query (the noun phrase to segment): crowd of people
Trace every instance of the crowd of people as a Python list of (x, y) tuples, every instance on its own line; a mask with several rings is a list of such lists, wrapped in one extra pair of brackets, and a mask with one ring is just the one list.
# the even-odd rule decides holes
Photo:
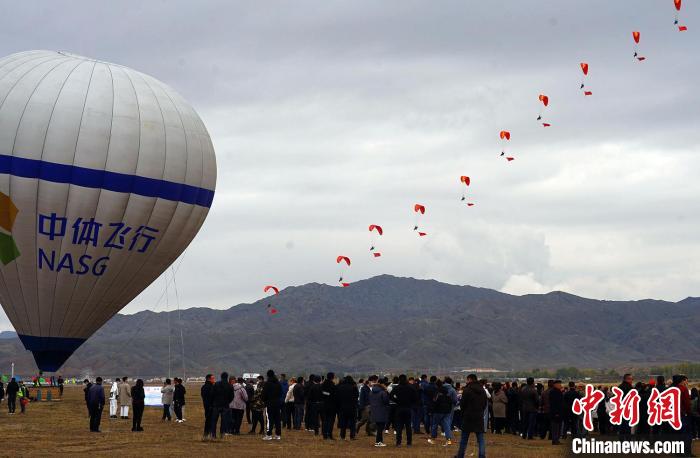
[[(223, 372), (218, 379), (209, 373), (199, 391), (205, 415), (203, 440), (207, 440), (243, 434), (259, 435), (266, 441), (281, 440), (283, 429), (304, 430), (326, 440), (355, 440), (362, 431), (373, 438), (374, 447), (386, 447), (385, 435), (393, 434), (396, 447), (412, 446), (416, 435), (424, 435), (428, 444), (452, 447), (456, 431), (462, 431), (456, 456), (463, 457), (472, 432), (477, 442), (480, 456), (485, 456), (484, 432), (519, 435), (523, 440), (546, 439), (556, 446), (566, 439), (591, 434), (582, 426), (582, 415), (574, 414), (572, 405), (583, 396), (584, 386), (570, 381), (565, 388), (560, 380), (550, 380), (543, 384), (529, 378), (523, 383), (480, 380), (473, 374), (468, 375), (464, 384), (454, 382), (451, 377), (422, 376), (417, 378), (400, 375), (391, 379), (375, 375), (355, 381), (350, 375), (338, 379), (332, 372), (322, 376), (313, 374), (289, 379), (270, 370), (267, 375), (247, 380)], [(624, 421), (616, 427), (610, 420), (612, 390), (605, 386), (598, 386), (605, 398), (592, 413), (594, 430), (601, 435), (616, 435), (626, 439), (649, 439), (674, 434), (685, 443), (688, 452), (692, 440), (700, 437), (700, 399), (697, 388), (689, 389), (687, 377), (675, 375), (670, 385), (680, 388), (682, 429), (677, 432), (667, 425), (649, 427), (647, 419), (646, 403), (653, 387), (663, 392), (668, 386), (662, 375), (647, 383), (635, 382), (630, 374), (625, 374), (619, 388), (625, 393), (635, 389), (640, 396), (640, 421), (634, 428)], [(117, 406), (122, 419), (129, 419), (129, 408), (133, 408), (133, 432), (143, 431), (141, 424), (144, 406), (143, 380), (139, 379), (132, 387), (126, 376), (115, 381), (110, 390), (110, 418), (117, 418)], [(171, 421), (173, 411), (177, 422), (183, 422), (186, 391), (182, 379), (166, 379), (161, 390), (163, 408), (162, 421)], [(102, 407), (105, 402), (102, 380), (98, 377), (94, 385), (85, 380), (85, 397), (91, 419), (91, 431), (98, 431)], [(244, 417), (251, 429), (242, 432)]]

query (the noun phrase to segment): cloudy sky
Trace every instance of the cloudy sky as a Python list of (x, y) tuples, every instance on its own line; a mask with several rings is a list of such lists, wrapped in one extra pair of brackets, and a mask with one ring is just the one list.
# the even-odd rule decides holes
[[(680, 34), (674, 25), (673, 1), (388, 1), (108, 1), (2, 2), (0, 56), (31, 49), (63, 50), (132, 67), (170, 84), (196, 107), (208, 128), (218, 155), (218, 181), (215, 200), (203, 229), (176, 266), (180, 305), (224, 308), (261, 297), (263, 284), (296, 285), (314, 281), (335, 284), (338, 278), (335, 255), (352, 257), (351, 281), (384, 273), (481, 286), (517, 294), (564, 290), (582, 296), (611, 299), (659, 298), (673, 300), (700, 294), (700, 188), (697, 137), (700, 124), (699, 59), (700, 3), (685, 2), (681, 18), (690, 30)], [(124, 310), (166, 309), (162, 277)], [(386, 235), (377, 243), (384, 257), (370, 258), (368, 224), (382, 224)], [(421, 224), (430, 235), (420, 239), (413, 230), (413, 204), (419, 201), (428, 208)], [(547, 130), (537, 122), (540, 92), (550, 96)], [(498, 132), (510, 129), (512, 163), (503, 161)], [(588, 99), (579, 91), (581, 60), (590, 63)], [(459, 176), (470, 175), (472, 208), (464, 207)], [(633, 58), (632, 30), (641, 30), (642, 64)]]

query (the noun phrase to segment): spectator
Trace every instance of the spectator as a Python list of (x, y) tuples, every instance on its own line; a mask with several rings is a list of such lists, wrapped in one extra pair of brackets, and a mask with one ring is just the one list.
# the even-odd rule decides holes
[(122, 382), (123, 383), (119, 384), (118, 399), (120, 407), (120, 419), (129, 419), (129, 409), (132, 404), (131, 395), (131, 387), (128, 382), (128, 377), (122, 377)]
[(141, 424), (145, 407), (145, 396), (144, 383), (142, 379), (137, 379), (135, 386), (131, 388), (131, 399), (133, 407), (133, 411), (132, 432), (142, 432), (143, 430)]
[[(281, 398), (282, 387), (273, 370), (267, 370), (267, 380), (263, 387), (262, 397), (268, 417), (268, 426), (266, 436), (263, 437), (263, 440), (281, 440), (281, 408), (282, 396)], [(271, 435), (274, 426), (275, 436)]]
[(461, 401), (462, 419), (462, 434), (458, 451), (457, 458), (464, 458), (468, 443), (470, 433), (475, 433), (478, 444), (478, 454), (479, 458), (485, 458), (485, 450), (483, 414), (484, 410), (487, 406), (487, 397), (482, 385), (478, 381), (476, 374), (469, 374), (467, 377), (467, 384), (464, 388)]
[(247, 393), (245, 387), (244, 381), (242, 378), (238, 378), (236, 382), (233, 386), (234, 398), (231, 404), (232, 416), (232, 423), (231, 432), (235, 435), (240, 435), (240, 431), (242, 423), (245, 407), (248, 400)]
[(184, 408), (186, 404), (185, 398), (186, 396), (186, 389), (184, 385), (183, 380), (179, 378), (175, 378), (175, 382), (173, 396), (173, 407), (176, 417), (176, 423), (182, 423), (186, 421), (184, 417)]
[(497, 382), (493, 384), (494, 392), (492, 396), (493, 410), (493, 429), (496, 434), (501, 434), (506, 425), (507, 412), (508, 406), (508, 397), (501, 384)]
[[(16, 398), (19, 391), (19, 385), (13, 376), (8, 384), (6, 390), (6, 394), (7, 398), (9, 415), (14, 415), (16, 408)], [(86, 404), (87, 402), (87, 390), (85, 394), (86, 396)]]
[(214, 376), (211, 374), (206, 374), (205, 381), (200, 390), (200, 393), (203, 404), (204, 415), (205, 419), (204, 426), (203, 441), (209, 438), (211, 434), (211, 426), (212, 404), (212, 390), (214, 383)]
[(90, 413), (90, 431), (100, 433), (100, 428), (101, 416), (105, 401), (104, 390), (102, 386), (102, 378), (97, 376), (95, 385), (91, 384), (87, 392), (87, 403)]
[(394, 421), (396, 428), (396, 446), (400, 448), (402, 440), (402, 433), (405, 427), (406, 433), (406, 444), (409, 448), (412, 444), (412, 433), (413, 431), (411, 421), (412, 409), (418, 399), (417, 393), (413, 387), (409, 385), (406, 375), (402, 374), (398, 377), (398, 383), (390, 393), (390, 399), (395, 403), (396, 407), (395, 413), (396, 417)]
[(336, 395), (337, 397), (337, 405), (339, 421), (340, 438), (345, 441), (347, 428), (350, 430), (350, 440), (356, 439), (356, 427), (359, 392), (358, 388), (352, 377), (348, 375), (343, 380), (337, 387)]
[(376, 424), (376, 436), (375, 447), (383, 447), (387, 446), (383, 442), (383, 433), (389, 418), (389, 397), (385, 385), (381, 381), (373, 384), (370, 394), (370, 417), (372, 422)]
[[(214, 384), (211, 390), (211, 428), (210, 432), (212, 439), (216, 438), (217, 423), (219, 426), (219, 437), (223, 437), (227, 427), (224, 417), (229, 409), (229, 405), (233, 400), (233, 389), (229, 382), (229, 377), (227, 372), (223, 372), (219, 381)], [(218, 422), (221, 417), (221, 423)]]
[(259, 434), (265, 434), (264, 414), (265, 404), (263, 400), (263, 395), (264, 379), (262, 376), (258, 376), (255, 390), (253, 395), (253, 399), (250, 404), (252, 413), (252, 427), (248, 434), (256, 434), (257, 425), (260, 424), (260, 429)]
[(171, 421), (171, 415), (170, 410), (172, 403), (173, 405), (174, 390), (171, 379), (167, 378), (165, 381), (164, 385), (161, 389), (161, 401), (163, 408), (162, 421)]
[[(434, 444), (437, 437), (438, 426), (442, 427), (446, 440), (444, 446), (451, 446), (453, 435), (451, 425), (451, 418), (453, 407), (453, 402), (447, 388), (441, 380), (438, 380), (436, 384), (436, 392), (433, 404), (433, 415), (431, 429), (431, 435), (427, 443)], [(481, 421), (483, 427), (483, 409), (481, 415)], [(483, 387), (480, 389), (483, 391)]]

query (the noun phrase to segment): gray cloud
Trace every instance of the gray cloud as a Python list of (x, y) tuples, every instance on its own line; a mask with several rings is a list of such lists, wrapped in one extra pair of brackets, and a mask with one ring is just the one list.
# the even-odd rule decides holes
[[(209, 128), (218, 155), (219, 177), (215, 202), (205, 226), (187, 252), (176, 278), (181, 306), (225, 307), (260, 297), (262, 285), (336, 281), (335, 255), (352, 256), (351, 280), (381, 273), (422, 277), (524, 293), (563, 289), (580, 295), (611, 299), (651, 297), (677, 300), (697, 293), (700, 214), (696, 134), (700, 118), (697, 86), (699, 6), (686, 1), (682, 17), (691, 30), (684, 34), (675, 32), (671, 2), (451, 1), (395, 1), (145, 2), (55, 2), (6, 4), (0, 32), (0, 54), (42, 48), (66, 50), (130, 66), (169, 83), (196, 107)], [(153, 307), (163, 292), (162, 278), (124, 310), (130, 312)], [(382, 224), (387, 232), (380, 242), (385, 255), (375, 263), (368, 253), (370, 223)], [(424, 223), (430, 235), (420, 240), (413, 231), (412, 205), (418, 201), (429, 207)], [(536, 120), (539, 92), (549, 94), (551, 129), (542, 129)], [(462, 208), (459, 175), (471, 175), (474, 208)], [(511, 130), (510, 151), (517, 159), (508, 165), (500, 159), (499, 130)], [(589, 61), (591, 98), (581, 95), (579, 61)], [(648, 59), (643, 63), (634, 62), (631, 30), (642, 30), (640, 50)]]

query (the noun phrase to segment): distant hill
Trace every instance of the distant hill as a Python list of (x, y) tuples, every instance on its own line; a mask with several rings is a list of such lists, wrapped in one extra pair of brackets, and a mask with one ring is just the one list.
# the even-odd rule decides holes
[[(314, 283), (285, 289), (276, 297), (220, 310), (193, 308), (181, 312), (185, 342), (187, 374), (194, 375), (228, 369), (237, 374), (246, 371), (262, 371), (270, 367), (289, 372), (329, 370), (356, 372), (377, 369), (439, 369), (473, 367), (492, 367), (502, 370), (570, 366), (586, 368), (622, 365), (646, 365), (698, 360), (700, 345), (700, 298), (689, 298), (677, 303), (654, 300), (630, 301), (598, 301), (560, 292), (538, 295), (513, 296), (488, 289), (382, 275), (341, 288)], [(168, 371), (168, 314), (146, 311), (131, 315), (116, 315), (70, 359), (61, 371), (67, 374), (117, 374), (161, 375)], [(0, 367), (9, 367), (10, 361), (16, 361), (16, 371), (36, 371), (30, 354), (24, 350), (17, 339), (0, 337)], [(176, 312), (169, 312), (172, 336), (171, 343), (173, 374), (181, 367), (180, 331)], [(270, 301), (279, 312), (269, 316), (266, 306)]]

